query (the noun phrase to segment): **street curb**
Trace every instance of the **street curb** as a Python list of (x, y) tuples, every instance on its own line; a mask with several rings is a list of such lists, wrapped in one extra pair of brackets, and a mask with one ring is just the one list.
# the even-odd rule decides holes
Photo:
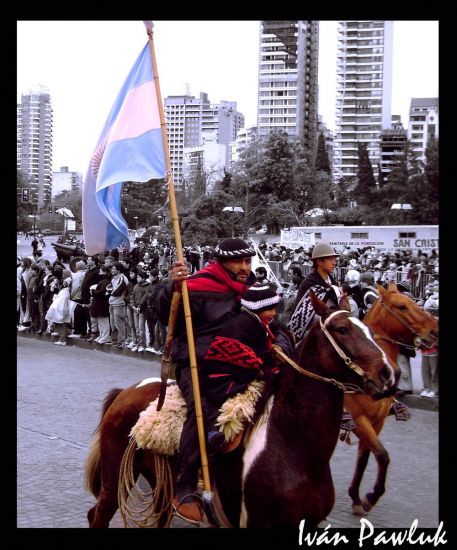
[[(157, 360), (161, 359), (162, 355), (157, 353), (143, 352), (139, 353), (135, 352), (128, 348), (119, 348), (115, 346), (88, 342), (84, 339), (77, 339), (67, 338), (66, 343), (68, 348), (69, 346), (92, 350), (96, 350), (104, 352), (104, 353), (128, 356), (137, 359), (141, 359), (146, 361)], [(28, 330), (24, 331), (18, 332), (18, 336), (28, 338), (38, 339), (39, 340), (49, 342), (50, 344), (55, 342), (58, 339), (48, 334), (39, 335)]]
[(400, 398), (399, 400), (410, 408), (414, 408), (423, 410), (438, 411), (439, 409), (439, 399), (435, 397), (436, 398), (430, 398), (422, 397), (416, 394), (412, 394), (410, 395), (406, 395)]
[[(162, 356), (161, 354), (146, 352), (139, 353), (133, 352), (128, 348), (124, 348), (120, 349), (115, 346), (103, 344), (91, 343), (83, 339), (67, 339), (67, 346), (77, 347), (90, 350), (94, 349), (108, 354), (112, 353), (117, 355), (121, 354), (130, 357), (147, 361), (156, 360), (160, 360)], [(439, 398), (426, 398), (416, 394), (411, 395), (406, 395), (398, 399), (401, 402), (411, 408), (438, 412), (439, 408)], [(19, 332), (18, 337), (32, 338), (53, 343), (57, 339), (47, 334), (39, 335), (28, 330)]]

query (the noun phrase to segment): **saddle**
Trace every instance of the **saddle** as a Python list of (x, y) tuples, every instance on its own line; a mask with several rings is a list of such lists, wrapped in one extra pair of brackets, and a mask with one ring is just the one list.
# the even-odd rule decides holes
[[(164, 403), (160, 411), (157, 411), (157, 399), (151, 402), (147, 408), (141, 412), (138, 420), (131, 430), (129, 435), (134, 438), (138, 448), (147, 449), (163, 455), (171, 456), (177, 453), (183, 426), (187, 413), (185, 401), (176, 383), (172, 382), (168, 387)], [(260, 380), (255, 380), (249, 384), (245, 392), (237, 394), (229, 399), (221, 406), (219, 415), (216, 424), (224, 434), (225, 440), (220, 452), (224, 454), (231, 452), (237, 448), (243, 439), (244, 427), (251, 422), (255, 412), (255, 406), (262, 392), (265, 383)]]

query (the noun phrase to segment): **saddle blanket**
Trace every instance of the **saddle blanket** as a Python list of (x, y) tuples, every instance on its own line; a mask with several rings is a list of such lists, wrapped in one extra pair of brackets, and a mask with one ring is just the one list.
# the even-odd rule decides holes
[[(142, 411), (137, 422), (133, 427), (129, 435), (135, 438), (138, 448), (152, 450), (157, 453), (171, 456), (177, 452), (183, 426), (187, 413), (187, 408), (181, 392), (176, 384), (168, 385), (164, 403), (160, 411), (157, 411), (157, 399), (151, 402), (146, 410)], [(256, 380), (250, 384), (245, 392), (237, 394), (229, 399), (221, 406), (219, 415), (216, 423), (224, 434), (226, 442), (231, 442), (240, 432), (246, 422), (251, 422), (255, 411), (255, 406), (264, 386), (264, 381)]]

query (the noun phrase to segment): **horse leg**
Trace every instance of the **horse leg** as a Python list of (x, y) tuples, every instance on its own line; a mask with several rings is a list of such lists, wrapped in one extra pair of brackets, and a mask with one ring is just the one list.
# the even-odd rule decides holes
[(352, 501), (352, 512), (356, 515), (362, 516), (366, 514), (359, 493), (360, 485), (368, 462), (370, 451), (366, 446), (362, 440), (359, 440), (357, 458), (356, 466), (351, 484), (348, 490), (348, 493)]
[[(139, 468), (141, 475), (145, 478), (149, 485), (152, 492), (160, 490), (159, 498), (157, 499), (155, 509), (154, 511), (157, 515), (155, 527), (160, 528), (167, 527), (168, 519), (168, 515), (165, 511), (171, 507), (171, 501), (173, 497), (172, 488), (167, 486), (159, 487), (158, 486), (159, 481), (157, 477), (156, 468), (153, 452), (143, 451)], [(162, 479), (162, 484), (167, 482)]]
[[(359, 424), (354, 432), (368, 449), (364, 469), (368, 460), (369, 450), (373, 453), (377, 463), (377, 477), (372, 491), (366, 494), (362, 501), (363, 509), (366, 513), (376, 504), (385, 491), (385, 482), (390, 459), (387, 451), (378, 438), (378, 435), (382, 428), (384, 421), (384, 417), (376, 423), (372, 425), (367, 419)], [(361, 457), (361, 464), (363, 463)]]
[(97, 504), (88, 512), (89, 528), (108, 528), (110, 522), (118, 508), (118, 485), (120, 466), (125, 449), (125, 445), (114, 438), (108, 444), (102, 445), (100, 451), (100, 460), (101, 486)]
[(118, 508), (117, 495), (117, 490), (113, 495), (113, 490), (107, 490), (103, 487), (100, 493), (97, 504), (92, 508), (89, 511), (87, 515), (90, 528), (108, 528), (110, 522)]

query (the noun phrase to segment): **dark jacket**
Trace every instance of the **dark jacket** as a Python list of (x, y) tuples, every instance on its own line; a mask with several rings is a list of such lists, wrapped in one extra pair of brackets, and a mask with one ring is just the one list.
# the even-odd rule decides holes
[[(318, 285), (328, 289), (328, 292), (325, 296), (324, 300), (325, 302), (329, 299), (335, 304), (333, 305), (338, 305), (338, 301), (334, 291), (331, 287), (321, 276), (317, 271), (313, 271), (303, 279), (298, 289), (296, 298), (293, 306), (292, 311), (294, 311), (301, 299), (308, 289), (313, 286)], [(331, 285), (337, 285), (336, 281), (332, 275), (330, 275)]]
[[(189, 292), (189, 296), (194, 337), (197, 360), (200, 363), (204, 357), (213, 339), (222, 329), (229, 315), (239, 313), (241, 308), (240, 300), (233, 291), (229, 290), (225, 292), (213, 292), (207, 291)], [(184, 319), (182, 303), (181, 303), (178, 316), (172, 348), (172, 357), (174, 361), (186, 362), (189, 358), (187, 336)], [(159, 319), (162, 324), (167, 325), (173, 289), (173, 282), (171, 281), (166, 285), (158, 285), (157, 293), (154, 299), (154, 305), (159, 315)], [(292, 348), (289, 337), (281, 328), (278, 332), (276, 343), (288, 354), (292, 353)], [(255, 281), (255, 275), (251, 272), (247, 285), (252, 285)], [(199, 272), (188, 279), (197, 276)]]
[[(245, 391), (249, 383), (259, 376), (260, 371), (267, 372), (274, 368), (274, 363), (270, 347), (273, 342), (261, 320), (256, 316), (242, 309), (238, 315), (229, 314), (224, 325), (211, 344), (204, 360), (201, 365), (201, 385), (203, 393), (213, 400), (220, 402), (237, 393)], [(274, 322), (270, 326), (271, 331), (275, 329)]]
[(87, 270), (81, 283), (81, 294), (80, 303), (85, 304), (89, 304), (91, 295), (90, 294), (90, 287), (97, 283), (101, 280), (100, 269), (97, 265)]
[(106, 287), (111, 281), (111, 277), (108, 275), (102, 275), (103, 279), (98, 283), (96, 287), (92, 292), (92, 300), (89, 309), (91, 317), (109, 317), (109, 299), (106, 293)]

